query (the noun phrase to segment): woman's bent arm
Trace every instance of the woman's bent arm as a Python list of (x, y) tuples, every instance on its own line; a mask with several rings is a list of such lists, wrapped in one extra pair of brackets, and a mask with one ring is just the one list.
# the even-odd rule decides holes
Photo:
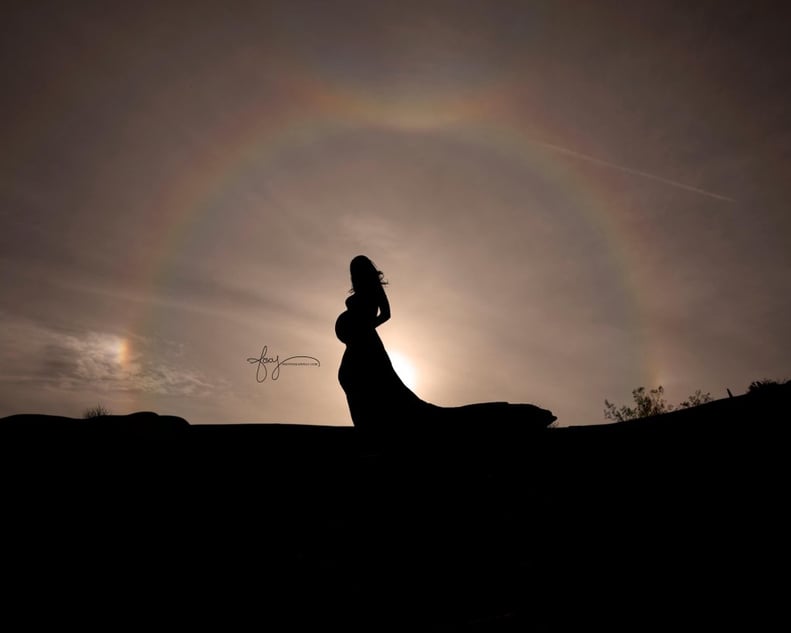
[(381, 292), (378, 303), (379, 312), (375, 320), (375, 327), (377, 327), (391, 318), (391, 312), (389, 302), (383, 288), (381, 288)]

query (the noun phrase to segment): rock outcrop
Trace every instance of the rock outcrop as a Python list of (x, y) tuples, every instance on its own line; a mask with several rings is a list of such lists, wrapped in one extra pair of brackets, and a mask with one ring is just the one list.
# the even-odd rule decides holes
[(250, 625), (277, 630), (327, 629), (485, 631), (610, 627), (711, 627), (725, 624), (760, 628), (784, 609), (785, 600), (771, 570), (783, 572), (788, 559), (785, 502), (788, 497), (785, 427), (788, 423), (791, 396), (788, 388), (722, 400), (656, 417), (615, 424), (487, 433), (485, 419), (458, 435), (411, 432), (371, 442), (352, 428), (267, 424), (190, 425), (182, 419), (146, 414), (79, 420), (38, 416), (14, 416), (0, 420), (4, 519), (4, 568), (13, 588), (6, 593), (11, 604), (34, 595), (40, 604), (113, 605), (110, 625), (140, 616), (222, 622), (227, 629), (237, 617)]

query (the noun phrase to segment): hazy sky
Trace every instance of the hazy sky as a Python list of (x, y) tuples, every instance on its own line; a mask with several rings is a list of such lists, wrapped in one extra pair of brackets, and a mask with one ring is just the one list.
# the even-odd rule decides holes
[[(379, 329), (386, 346), (414, 366), (414, 389), (425, 399), (444, 406), (494, 400), (534, 403), (554, 411), (561, 425), (602, 423), (604, 398), (626, 404), (634, 387), (663, 385), (672, 403), (700, 388), (718, 398), (745, 391), (752, 380), (791, 378), (791, 55), (788, 2), (655, 2), (369, 1), (4, 3), (0, 33), (0, 415), (33, 412), (78, 416), (98, 402), (118, 415), (146, 409), (198, 422), (351, 423), (336, 373), (344, 349), (332, 329), (349, 290), (348, 262), (365, 253), (386, 273), (393, 317)], [(265, 344), (270, 356), (311, 355), (321, 366), (286, 366), (260, 383), (247, 357), (259, 357)]]

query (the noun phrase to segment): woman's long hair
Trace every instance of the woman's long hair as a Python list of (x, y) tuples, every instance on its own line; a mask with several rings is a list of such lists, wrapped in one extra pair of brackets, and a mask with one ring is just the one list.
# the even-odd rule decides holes
[(388, 283), (384, 278), (383, 272), (377, 269), (373, 262), (367, 257), (363, 255), (358, 255), (351, 260), (350, 267), (352, 286), (350, 293), (364, 292), (367, 290), (374, 290)]

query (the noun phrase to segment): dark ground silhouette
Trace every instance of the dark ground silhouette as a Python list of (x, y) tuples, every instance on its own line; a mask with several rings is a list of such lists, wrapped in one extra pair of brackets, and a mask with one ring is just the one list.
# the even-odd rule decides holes
[(223, 626), (224, 631), (241, 624), (274, 630), (308, 630), (510, 631), (612, 627), (643, 630), (657, 626), (709, 628), (727, 625), (756, 630), (786, 619), (783, 577), (788, 561), (788, 465), (786, 437), (791, 391), (788, 387), (726, 399), (656, 417), (606, 425), (486, 433), (485, 419), (476, 437), (415, 432), (388, 446), (371, 445), (358, 428), (284, 425), (190, 425), (182, 419), (143, 414), (86, 420), (18, 415), (0, 420), (0, 456), (2, 467), (4, 605), (7, 617), (19, 610), (30, 620), (56, 613), (60, 622)]
[(391, 318), (390, 304), (384, 289), (383, 275), (368, 257), (358, 254), (350, 263), (352, 293), (346, 300), (346, 310), (336, 319), (335, 334), (346, 346), (338, 373), (339, 381), (345, 393), (353, 424), (367, 433), (386, 434), (400, 433), (413, 424), (442, 428), (448, 432), (463, 433), (474, 432), (480, 420), (484, 418), (489, 426), (508, 427), (514, 425), (523, 427), (544, 428), (557, 419), (551, 412), (532, 404), (492, 402), (450, 407), (427, 403), (406, 386), (395, 371), (376, 329)]

